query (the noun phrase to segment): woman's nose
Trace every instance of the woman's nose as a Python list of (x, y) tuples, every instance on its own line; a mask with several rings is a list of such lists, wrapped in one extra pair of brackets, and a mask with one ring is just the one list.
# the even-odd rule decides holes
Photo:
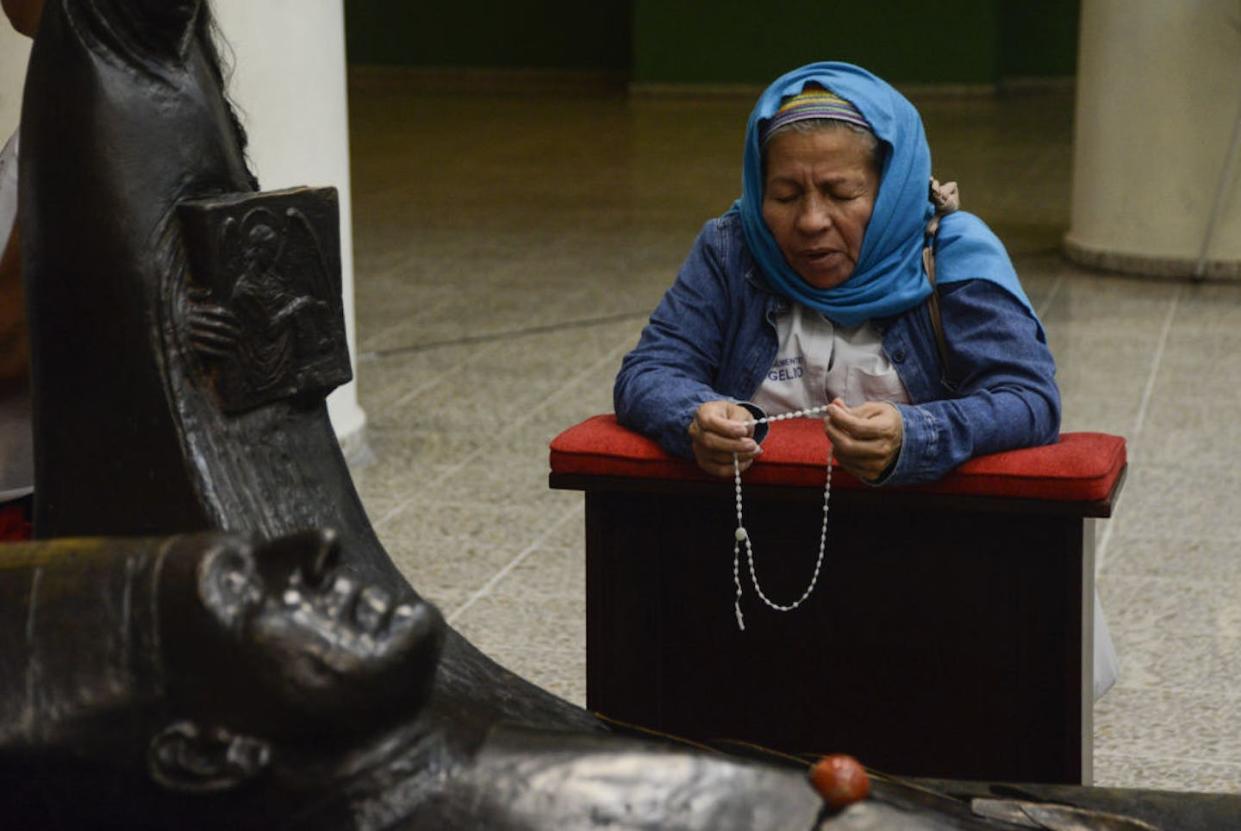
[(809, 198), (804, 200), (796, 220), (797, 229), (801, 232), (808, 235), (818, 234), (830, 227), (832, 223), (829, 207), (825, 199), (813, 193)]

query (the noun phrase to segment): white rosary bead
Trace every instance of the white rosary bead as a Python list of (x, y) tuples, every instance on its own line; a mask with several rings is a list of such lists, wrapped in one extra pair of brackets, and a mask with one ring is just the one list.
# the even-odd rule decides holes
[(815, 407), (784, 414), (779, 414), (772, 416), (768, 416), (758, 419), (752, 419), (741, 423), (747, 426), (754, 426), (790, 419), (802, 417), (808, 417), (827, 412), (828, 405), (821, 405)]
[[(734, 611), (739, 629), (745, 631), (744, 619), (741, 607), (742, 590), (740, 576), (740, 546), (744, 542), (751, 579), (757, 594), (764, 604), (775, 610), (785, 612), (794, 610), (804, 603), (813, 591), (817, 583), (825, 553), (833, 460), (829, 450), (824, 491), (823, 513), (818, 552), (813, 574), (805, 591), (796, 601), (787, 605), (778, 604), (769, 599), (762, 590), (757, 577), (753, 551), (749, 536), (743, 524), (743, 502), (740, 463), (737, 454), (733, 455), (737, 524), (735, 534), (733, 570), (736, 595)], [(792, 418), (815, 415), (826, 411), (826, 405), (764, 418), (746, 423), (753, 425)]]

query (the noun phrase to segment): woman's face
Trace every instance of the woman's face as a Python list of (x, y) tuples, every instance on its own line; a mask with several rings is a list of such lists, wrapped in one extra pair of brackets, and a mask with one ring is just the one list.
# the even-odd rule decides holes
[(811, 286), (827, 290), (845, 282), (854, 271), (878, 190), (879, 176), (865, 137), (846, 127), (802, 133), (790, 131), (779, 134), (767, 144), (762, 215), (789, 265)]

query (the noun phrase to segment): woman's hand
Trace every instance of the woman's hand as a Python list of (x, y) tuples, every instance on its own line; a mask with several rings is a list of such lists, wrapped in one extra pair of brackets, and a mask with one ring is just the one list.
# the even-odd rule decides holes
[(879, 478), (897, 458), (903, 441), (903, 421), (899, 410), (890, 402), (865, 402), (851, 409), (839, 397), (829, 405), (825, 422), (825, 431), (832, 444), (834, 456), (843, 468), (864, 480), (873, 481)]
[(744, 407), (728, 401), (717, 400), (704, 403), (698, 409), (688, 429), (695, 459), (700, 468), (710, 474), (723, 477), (733, 475), (733, 453), (737, 454), (741, 471), (746, 470), (762, 450), (752, 437), (755, 427), (744, 422), (753, 421), (753, 415)]

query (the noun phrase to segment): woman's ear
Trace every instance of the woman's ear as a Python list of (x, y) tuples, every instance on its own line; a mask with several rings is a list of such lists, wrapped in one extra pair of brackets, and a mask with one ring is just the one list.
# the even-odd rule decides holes
[(179, 721), (167, 727), (152, 738), (148, 750), (148, 769), (153, 781), (170, 790), (189, 793), (214, 793), (238, 788), (260, 777), (270, 767), (271, 747), (265, 740), (234, 734), (223, 728), (202, 728), (190, 721)]

